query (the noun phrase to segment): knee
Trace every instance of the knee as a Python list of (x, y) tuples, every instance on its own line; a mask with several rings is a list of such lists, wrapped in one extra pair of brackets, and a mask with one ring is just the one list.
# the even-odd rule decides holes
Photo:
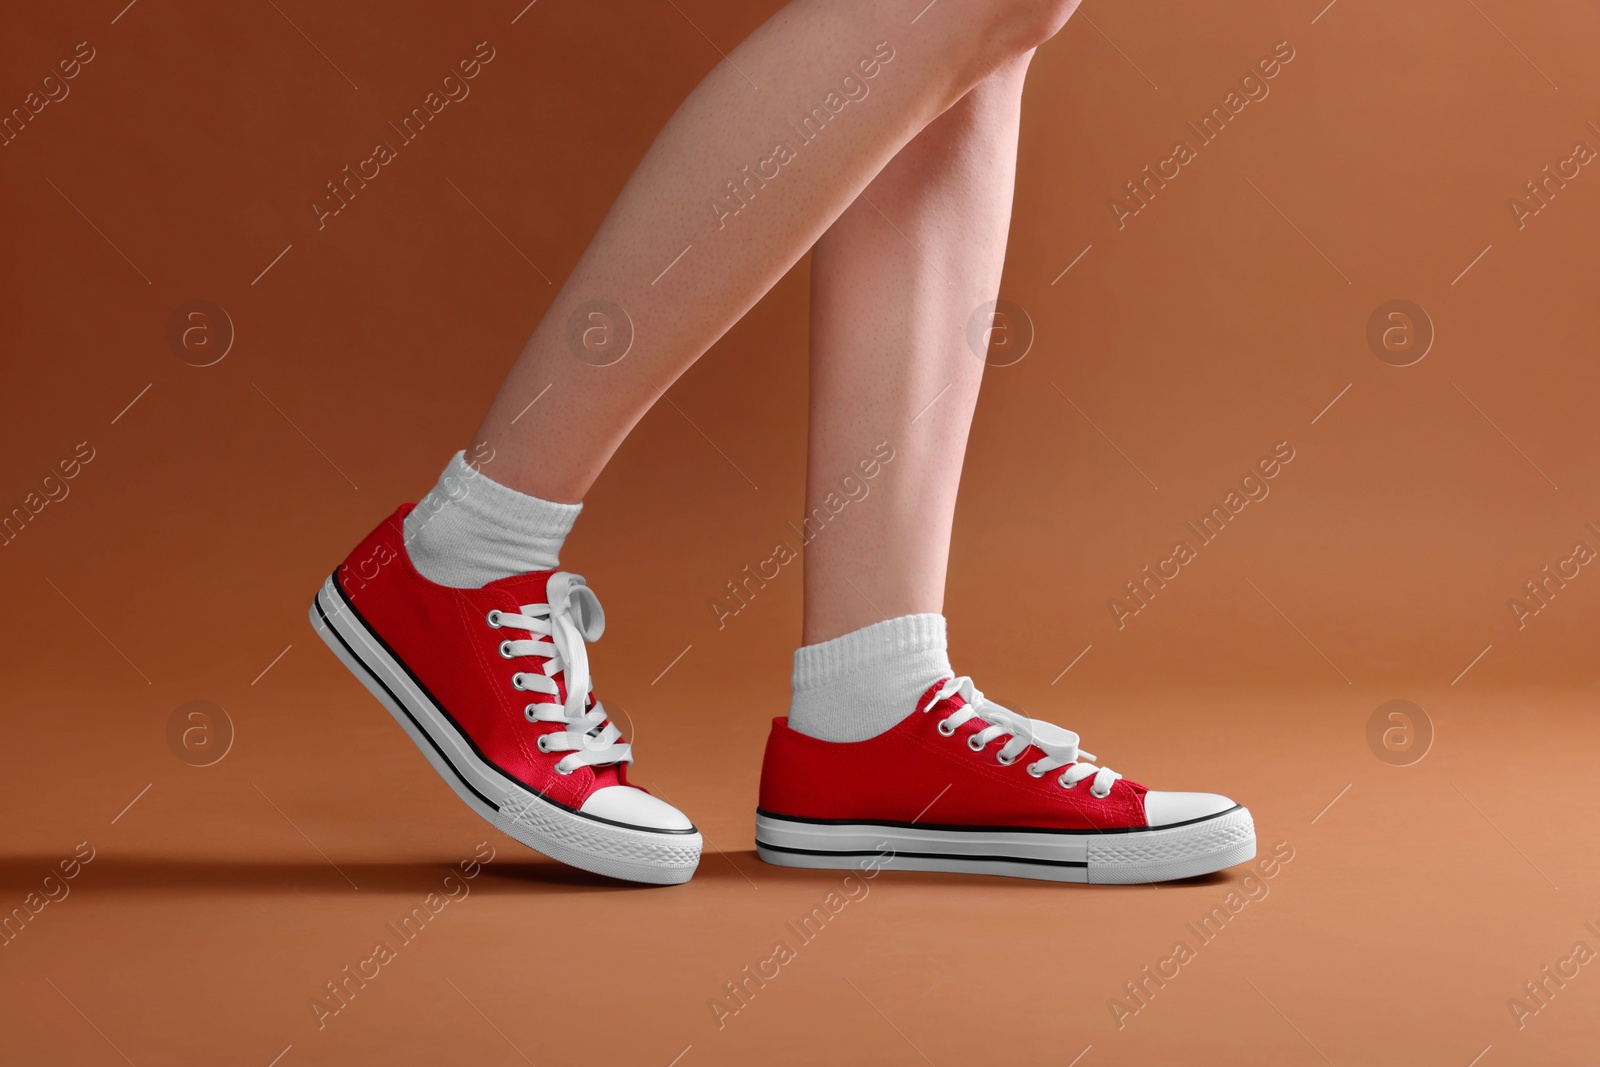
[(1080, 0), (993, 0), (990, 6), (993, 12), (993, 38), (1008, 54), (1021, 54), (1037, 47), (1055, 35), (1079, 6)]

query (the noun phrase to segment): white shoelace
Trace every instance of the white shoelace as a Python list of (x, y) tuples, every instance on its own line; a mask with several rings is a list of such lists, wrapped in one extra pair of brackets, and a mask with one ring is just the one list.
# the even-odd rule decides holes
[(1041, 757), (1027, 765), (1026, 771), (1034, 777), (1040, 777), (1052, 770), (1065, 766), (1067, 770), (1056, 780), (1064, 788), (1071, 789), (1084, 780), (1094, 778), (1089, 792), (1098, 799), (1109, 795), (1112, 783), (1124, 776), (1108, 768), (1091, 763), (1095, 756), (1078, 748), (1079, 737), (1076, 733), (1048, 722), (1027, 717), (986, 699), (968, 676), (960, 676), (945, 682), (921, 711), (928, 712), (941, 701), (960, 694), (966, 705), (940, 720), (938, 727), (941, 734), (951, 737), (958, 727), (978, 717), (989, 725), (969, 737), (968, 744), (974, 751), (981, 751), (993, 740), (1009, 734), (1009, 739), (996, 753), (996, 760), (1005, 766), (1014, 763), (1030, 745), (1042, 752)]
[(597, 597), (580, 575), (555, 571), (547, 582), (546, 602), (520, 605), (519, 613), (491, 610), (485, 619), (490, 627), (524, 630), (534, 636), (530, 639), (506, 640), (500, 644), (500, 655), (508, 659), (531, 656), (546, 660), (537, 671), (513, 673), (511, 683), (515, 689), (559, 696), (555, 675), (564, 674), (566, 701), (534, 702), (525, 706), (525, 717), (532, 722), (556, 722), (566, 724), (566, 732), (541, 734), (537, 743), (541, 752), (565, 751), (569, 753), (555, 764), (556, 772), (567, 775), (582, 765), (593, 766), (632, 762), (631, 745), (617, 742), (622, 733), (609, 721), (600, 701), (588, 706), (592, 688), (585, 642), (598, 639), (604, 631), (604, 612)]

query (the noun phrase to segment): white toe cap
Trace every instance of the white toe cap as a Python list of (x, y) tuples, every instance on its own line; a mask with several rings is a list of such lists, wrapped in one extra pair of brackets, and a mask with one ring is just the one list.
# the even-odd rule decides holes
[(1221, 813), (1237, 806), (1231, 799), (1221, 795), (1205, 793), (1153, 791), (1145, 793), (1144, 801), (1147, 824), (1151, 827), (1159, 827), (1201, 819)]
[(582, 813), (615, 822), (646, 829), (664, 831), (694, 831), (693, 823), (673, 806), (639, 789), (628, 786), (617, 785), (602, 787), (591, 794), (579, 809)]

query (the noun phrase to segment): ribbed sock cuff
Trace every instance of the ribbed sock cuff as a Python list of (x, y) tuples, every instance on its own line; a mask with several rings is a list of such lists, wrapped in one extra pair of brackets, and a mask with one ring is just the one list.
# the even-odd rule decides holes
[(468, 465), (460, 451), (451, 458), (436, 485), (406, 517), (403, 528), (406, 547), (419, 571), (436, 583), (460, 587), (478, 587), (501, 578), (557, 567), (560, 549), (583, 505), (552, 502), (520, 492), (497, 482)]
[(946, 620), (941, 614), (908, 615), (875, 623), (833, 639), (797, 649), (794, 655), (792, 686), (797, 692), (829, 685), (859, 671), (884, 666), (901, 657), (933, 652), (946, 656), (947, 642)]
[(887, 731), (916, 710), (916, 702), (929, 687), (952, 676), (947, 654), (945, 618), (938, 614), (916, 614), (878, 622), (829, 641), (800, 648), (795, 652), (789, 725), (798, 732), (827, 741), (850, 742), (865, 740)]

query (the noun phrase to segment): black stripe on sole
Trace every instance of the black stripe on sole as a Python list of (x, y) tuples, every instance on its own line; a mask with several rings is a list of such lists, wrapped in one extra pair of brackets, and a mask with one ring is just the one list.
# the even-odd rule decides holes
[[(909, 858), (970, 861), (975, 862), (1001, 862), (1072, 868), (1088, 868), (1088, 861), (1065, 861), (1009, 856), (972, 855), (948, 853), (907, 852), (890, 847), (890, 858), (901, 856)], [(755, 843), (758, 848), (776, 852), (832, 857), (885, 856), (882, 850), (830, 850), (808, 849), (770, 844), (757, 839)]]

